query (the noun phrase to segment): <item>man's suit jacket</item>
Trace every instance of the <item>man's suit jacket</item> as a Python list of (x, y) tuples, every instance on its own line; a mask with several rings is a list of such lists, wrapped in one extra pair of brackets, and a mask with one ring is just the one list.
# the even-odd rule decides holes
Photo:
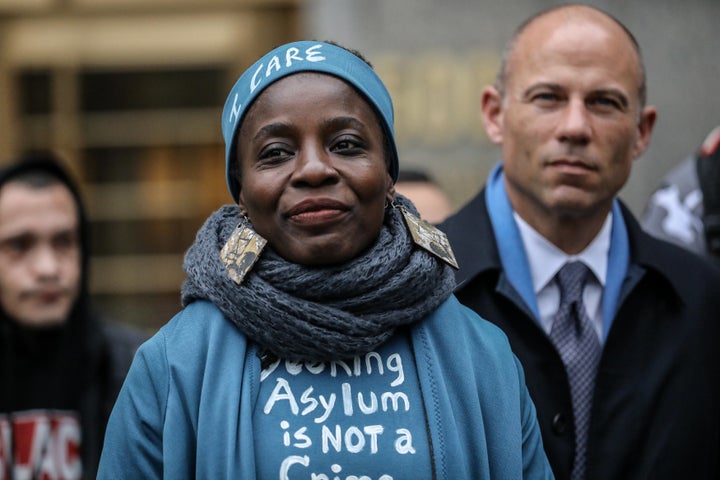
[[(620, 205), (630, 241), (630, 262), (611, 329), (607, 335), (599, 367), (589, 434), (587, 479), (720, 479), (720, 272), (693, 254), (671, 244), (654, 239), (643, 231), (626, 207)], [(503, 329), (525, 370), (528, 388), (536, 405), (545, 448), (557, 479), (569, 478), (574, 454), (574, 434), (570, 391), (563, 363), (547, 336), (504, 274), (483, 191), (439, 227), (447, 233), (459, 263), (457, 296), (463, 303)]]

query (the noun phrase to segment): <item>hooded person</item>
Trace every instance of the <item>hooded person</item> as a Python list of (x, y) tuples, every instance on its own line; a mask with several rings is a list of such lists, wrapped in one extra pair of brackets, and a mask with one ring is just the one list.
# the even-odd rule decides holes
[(235, 204), (223, 206), (208, 218), (183, 261), (187, 277), (182, 289), (183, 310), (139, 349), (110, 419), (99, 469), (99, 479), (290, 478), (456, 479), (461, 478), (552, 478), (522, 373), (503, 334), (459, 304), (452, 294), (454, 257), (442, 233), (418, 217), (413, 204), (393, 191), (399, 165), (393, 131), (393, 112), (389, 94), (369, 64), (353, 52), (330, 43), (302, 41), (280, 46), (259, 59), (238, 79), (225, 104), (222, 126), (226, 145), (226, 179)]
[(0, 171), (0, 433), (0, 478), (13, 479), (55, 478), (68, 480), (95, 477), (107, 419), (135, 351), (145, 336), (129, 328), (102, 320), (92, 311), (88, 294), (88, 226), (84, 208), (76, 185), (54, 156), (47, 152), (28, 155)]

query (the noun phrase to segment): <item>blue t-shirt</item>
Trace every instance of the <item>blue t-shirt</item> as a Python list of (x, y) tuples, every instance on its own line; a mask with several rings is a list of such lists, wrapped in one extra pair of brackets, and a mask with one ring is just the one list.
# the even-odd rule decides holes
[(417, 373), (407, 335), (397, 335), (372, 352), (349, 360), (309, 364), (277, 360), (263, 370), (258, 400), (253, 419), (258, 480), (355, 478), (368, 480), (429, 479), (431, 475), (429, 439)]

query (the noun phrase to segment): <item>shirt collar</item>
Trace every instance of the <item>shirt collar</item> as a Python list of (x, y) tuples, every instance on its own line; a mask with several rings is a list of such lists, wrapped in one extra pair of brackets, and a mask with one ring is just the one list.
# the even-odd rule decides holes
[(517, 213), (513, 212), (527, 255), (534, 290), (537, 295), (555, 276), (561, 267), (569, 261), (580, 260), (588, 266), (597, 280), (603, 287), (606, 283), (612, 221), (612, 211), (608, 214), (600, 231), (592, 241), (583, 251), (576, 255), (568, 255), (551, 243), (520, 217)]

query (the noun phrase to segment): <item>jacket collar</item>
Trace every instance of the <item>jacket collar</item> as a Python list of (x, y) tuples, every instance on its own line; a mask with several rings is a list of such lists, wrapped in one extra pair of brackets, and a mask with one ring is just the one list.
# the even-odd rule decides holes
[(651, 275), (667, 285), (676, 296), (678, 301), (694, 296), (692, 290), (697, 289), (697, 271), (693, 266), (699, 264), (697, 255), (681, 247), (656, 238), (644, 231), (637, 220), (626, 206), (620, 203), (623, 216), (627, 227), (630, 244), (631, 266), (622, 291), (621, 302), (642, 274)]
[[(502, 270), (502, 264), (489, 217), (484, 188), (455, 214), (438, 226), (446, 233), (452, 242), (452, 247), (460, 266), (456, 274), (458, 289), (479, 275), (494, 271), (499, 275)], [(678, 255), (690, 255), (680, 248), (655, 238), (645, 232), (629, 209), (622, 201), (618, 200), (617, 204), (626, 228), (629, 242), (630, 263), (618, 303), (620, 305), (628, 293), (646, 272), (660, 276), (681, 297), (689, 284), (688, 273), (681, 267), (683, 262), (678, 260)]]

